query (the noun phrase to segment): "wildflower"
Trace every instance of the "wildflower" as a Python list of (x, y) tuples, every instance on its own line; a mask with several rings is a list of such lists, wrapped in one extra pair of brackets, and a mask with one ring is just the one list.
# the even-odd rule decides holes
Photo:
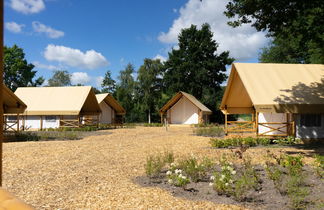
[(225, 177), (225, 175), (222, 174), (221, 177), (223, 180)]
[(211, 181), (209, 184), (209, 186), (213, 186), (214, 185)]
[(170, 166), (173, 167), (175, 166), (175, 163), (171, 163)]
[(228, 166), (227, 165), (227, 169), (230, 171), (234, 170), (233, 169), (232, 167)]
[(228, 186), (230, 184), (226, 183), (225, 182), (225, 186)]
[(215, 180), (215, 176), (211, 176), (210, 179), (211, 180)]
[(181, 174), (182, 172), (182, 170), (180, 169), (176, 169), (175, 172), (177, 174)]
[(233, 182), (234, 181), (230, 179), (229, 182), (230, 183), (232, 184)]
[(185, 175), (184, 177), (183, 174), (181, 178), (183, 179), (187, 179)]
[(236, 173), (236, 171), (234, 170), (230, 173), (233, 175), (237, 174)]
[(172, 171), (168, 171), (167, 170), (166, 175), (171, 175), (172, 173)]
[(233, 165), (233, 163), (231, 162), (229, 162), (229, 165)]
[(169, 184), (172, 184), (173, 182), (172, 178), (171, 180), (170, 178), (168, 181)]

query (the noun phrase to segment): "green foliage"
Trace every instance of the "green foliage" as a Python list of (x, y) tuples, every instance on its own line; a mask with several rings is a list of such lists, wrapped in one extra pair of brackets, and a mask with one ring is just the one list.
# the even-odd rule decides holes
[(301, 142), (300, 140), (292, 136), (288, 136), (287, 138), (282, 138), (273, 140), (273, 142), (278, 144), (281, 145), (289, 145), (300, 144)]
[(24, 53), (22, 48), (20, 48), (16, 45), (14, 45), (11, 47), (4, 46), (4, 82), (7, 87), (13, 91), (14, 91), (19, 87), (33, 86), (37, 86), (41, 85), (44, 81), (44, 77), (40, 77), (33, 81), (37, 71), (33, 71), (34, 65), (32, 64), (28, 64), (27, 60), (25, 58), (25, 53)]
[(174, 160), (174, 156), (172, 152), (167, 151), (167, 152), (156, 154), (158, 155), (151, 155), (147, 157), (145, 167), (146, 174), (151, 177), (154, 177), (159, 176), (162, 171), (163, 167), (165, 167), (167, 163), (171, 164)]
[(216, 137), (220, 137), (224, 135), (224, 131), (223, 127), (217, 126), (213, 126), (215, 127), (199, 127), (194, 130), (194, 133), (199, 136), (203, 136)]
[(282, 166), (288, 169), (289, 175), (293, 176), (297, 176), (301, 173), (303, 165), (302, 158), (304, 157), (300, 155), (298, 156), (294, 156), (286, 155), (282, 157), (282, 161), (280, 163)]
[(69, 72), (65, 70), (58, 70), (54, 71), (53, 75), (48, 81), (48, 86), (55, 86), (53, 87), (62, 86), (70, 86), (71, 84), (71, 74), (69, 74)]
[(189, 177), (191, 181), (196, 182), (197, 182), (206, 176), (207, 171), (212, 167), (213, 163), (210, 159), (206, 158), (205, 157), (202, 161), (198, 161), (195, 157), (190, 157), (180, 161), (177, 167), (183, 170), (185, 174)]
[(116, 81), (112, 79), (111, 75), (111, 71), (108, 70), (105, 74), (104, 78), (101, 85), (102, 89), (101, 92), (106, 93), (114, 93), (116, 90)]
[(144, 123), (143, 126), (146, 127), (161, 127), (164, 125), (161, 123)]
[(229, 196), (229, 195), (233, 194), (233, 191), (234, 175), (237, 173), (232, 163), (228, 162), (227, 159), (223, 158), (220, 160), (221, 170), (220, 172), (215, 172), (213, 177), (210, 179), (214, 181), (213, 184), (214, 189), (219, 193), (217, 194), (224, 194)]
[(284, 63), (324, 63), (324, 35), (324, 29), (322, 26), (324, 23), (324, 6), (322, 0), (304, 1), (299, 1), (289, 0), (285, 1), (279, 0), (270, 1), (262, 0), (232, 0), (227, 4), (225, 14), (230, 18), (235, 18), (235, 20), (228, 23), (232, 26), (236, 27), (250, 22), (258, 31), (267, 31), (269, 36), (274, 37), (273, 44), (268, 48), (264, 49), (261, 58), (261, 62)]
[(322, 178), (324, 178), (324, 155), (315, 155), (315, 163), (314, 161), (315, 170), (318, 176)]
[(162, 64), (160, 60), (154, 60), (146, 58), (144, 60), (144, 64), (141, 65), (138, 71), (137, 83), (137, 87), (140, 91), (137, 92), (138, 99), (140, 99), (139, 104), (139, 108), (147, 117), (143, 118), (150, 124), (153, 117), (155, 121), (159, 120), (159, 115), (158, 111), (159, 111), (161, 105), (158, 103), (161, 96), (162, 90), (162, 74), (164, 69), (164, 65)]
[[(218, 44), (213, 39), (213, 35), (208, 24), (203, 24), (200, 30), (194, 24), (189, 28), (182, 30), (178, 37), (179, 43), (179, 49), (173, 49), (169, 54), (169, 58), (165, 63), (164, 85), (168, 94), (171, 95), (179, 91), (179, 90), (187, 92), (194, 96), (214, 112), (211, 120), (215, 119), (219, 113), (218, 108), (219, 103), (223, 94), (223, 90), (220, 85), (226, 80), (226, 65), (230, 65), (233, 61), (233, 59), (229, 57), (229, 52), (225, 52), (217, 53)], [(220, 114), (218, 117), (222, 119), (223, 118)]]
[(183, 187), (189, 183), (190, 183), (190, 181), (186, 176), (182, 174), (182, 170), (180, 169), (172, 169), (174, 170), (167, 171), (167, 173), (168, 183), (178, 187)]
[(266, 138), (262, 138), (244, 137), (246, 138), (239, 137), (235, 137), (233, 138), (222, 139), (220, 138), (212, 138), (210, 141), (211, 146), (213, 147), (220, 148), (237, 147), (243, 145), (249, 146), (251, 147), (259, 145), (269, 145), (270, 143), (270, 139)]
[(289, 178), (287, 184), (287, 194), (291, 201), (291, 207), (294, 209), (306, 209), (306, 204), (305, 199), (308, 194), (309, 196), (309, 190), (305, 187), (303, 187), (304, 180), (304, 176), (296, 174), (290, 177)]

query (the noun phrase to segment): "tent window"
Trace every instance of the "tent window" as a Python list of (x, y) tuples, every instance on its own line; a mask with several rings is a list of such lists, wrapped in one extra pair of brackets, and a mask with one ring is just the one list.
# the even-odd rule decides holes
[(13, 116), (7, 116), (7, 121), (10, 122), (16, 122), (17, 120), (17, 116), (15, 115), (11, 115)]
[(56, 120), (56, 116), (45, 116), (45, 121), (48, 122), (55, 122)]
[(300, 126), (311, 127), (321, 127), (321, 115), (319, 114), (303, 114), (301, 115)]

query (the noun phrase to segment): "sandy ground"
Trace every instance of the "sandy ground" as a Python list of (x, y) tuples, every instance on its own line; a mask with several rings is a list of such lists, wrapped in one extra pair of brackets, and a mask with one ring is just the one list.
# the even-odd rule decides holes
[[(135, 177), (144, 175), (144, 165), (149, 154), (166, 151), (173, 151), (178, 157), (186, 155), (207, 156), (217, 158), (223, 153), (229, 153), (231, 150), (216, 150), (209, 147), (209, 137), (199, 137), (192, 135), (192, 128), (174, 126), (167, 131), (163, 128), (153, 128), (141, 127), (130, 129), (121, 129), (111, 130), (111, 134), (90, 136), (81, 140), (69, 141), (25, 142), (4, 144), (4, 164), (3, 187), (37, 209), (172, 209), (242, 209), (242, 207), (225, 205), (204, 201), (195, 201), (173, 196), (168, 192), (159, 188), (142, 187), (133, 181)], [(253, 158), (255, 162), (263, 162), (264, 148), (254, 148), (247, 151)], [(315, 151), (302, 149), (290, 148), (286, 149), (271, 149), (276, 152), (283, 150), (289, 153), (296, 153), (301, 152), (309, 154)]]

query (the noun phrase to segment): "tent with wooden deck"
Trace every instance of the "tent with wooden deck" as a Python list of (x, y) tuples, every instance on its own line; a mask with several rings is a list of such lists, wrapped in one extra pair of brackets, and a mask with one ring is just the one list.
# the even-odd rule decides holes
[(101, 111), (92, 87), (88, 86), (75, 86), (71, 87), (20, 87), (14, 93), (27, 104), (27, 108), (22, 115), (22, 124), (25, 129), (41, 129), (48, 128), (69, 127), (98, 126), (98, 118)]
[(166, 119), (168, 123), (173, 124), (192, 124), (207, 123), (209, 120), (209, 116), (213, 112), (193, 96), (187, 93), (180, 91), (173, 97), (160, 109), (161, 121), (163, 124), (163, 119)]
[[(221, 111), (225, 114), (225, 127), (227, 133), (236, 132), (254, 132), (258, 135), (277, 136), (295, 136), (299, 138), (306, 138), (311, 139), (324, 138), (324, 65), (318, 64), (282, 64), (260, 63), (233, 63), (228, 82), (220, 107)], [(247, 122), (227, 121), (228, 114), (252, 114), (252, 120)]]
[(8, 88), (3, 84), (3, 99), (4, 119), (4, 125), (3, 127), (5, 131), (19, 131), (19, 126), (20, 128), (19, 121), (19, 114), (23, 113), (27, 107), (25, 103), (19, 98)]
[(123, 122), (123, 117), (126, 113), (125, 109), (124, 109), (112, 95), (108, 93), (103, 93), (101, 94), (96, 94), (96, 97), (102, 112), (99, 116), (99, 123), (106, 124), (122, 124)]

